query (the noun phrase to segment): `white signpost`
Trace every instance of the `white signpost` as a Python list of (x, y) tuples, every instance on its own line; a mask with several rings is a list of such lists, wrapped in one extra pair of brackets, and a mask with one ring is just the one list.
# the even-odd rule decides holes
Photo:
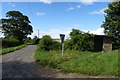
[(64, 34), (60, 34), (61, 41), (62, 45), (62, 56), (63, 58), (64, 50), (64, 39), (65, 35)]

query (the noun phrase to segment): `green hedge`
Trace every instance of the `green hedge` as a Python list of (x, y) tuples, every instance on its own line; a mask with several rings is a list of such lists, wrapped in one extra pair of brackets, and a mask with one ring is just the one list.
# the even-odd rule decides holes
[(8, 39), (10, 38), (3, 38), (2, 41), (2, 47), (5, 48), (10, 47), (14, 47), (22, 44), (19, 40), (12, 38)]

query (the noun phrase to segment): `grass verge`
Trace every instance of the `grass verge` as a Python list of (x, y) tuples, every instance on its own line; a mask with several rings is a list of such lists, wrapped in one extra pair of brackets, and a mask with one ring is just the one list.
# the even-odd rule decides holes
[(41, 65), (45, 67), (50, 67), (54, 68), (59, 69), (64, 72), (73, 73), (83, 74), (95, 76), (97, 75), (102, 76), (108, 75), (111, 76), (118, 76), (118, 51), (106, 52), (85, 52), (73, 51), (69, 50), (65, 51), (64, 56), (63, 58), (61, 55), (61, 51), (48, 51), (50, 52), (41, 51), (37, 50), (35, 56), (36, 62)]
[(18, 50), (22, 48), (28, 46), (25, 44), (18, 46), (15, 47), (5, 48), (0, 49), (0, 55), (3, 54), (1, 55), (6, 54), (12, 52), (16, 50)]

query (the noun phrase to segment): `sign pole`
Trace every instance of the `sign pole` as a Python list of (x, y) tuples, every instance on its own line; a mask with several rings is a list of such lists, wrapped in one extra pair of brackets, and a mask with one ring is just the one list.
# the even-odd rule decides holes
[(64, 34), (60, 34), (61, 41), (62, 45), (62, 58), (64, 55), (64, 39), (65, 35)]
[(64, 43), (62, 43), (62, 56), (63, 58), (64, 50)]

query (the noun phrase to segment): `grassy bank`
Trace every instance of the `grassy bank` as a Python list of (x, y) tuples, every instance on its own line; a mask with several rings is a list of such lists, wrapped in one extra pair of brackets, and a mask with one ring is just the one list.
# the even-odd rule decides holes
[(23, 45), (17, 46), (16, 47), (4, 48), (0, 49), (0, 55), (3, 54), (1, 55), (6, 54), (8, 54), (6, 53), (12, 52), (16, 50), (20, 49), (28, 45), (24, 44)]
[(64, 72), (75, 73), (81, 74), (94, 75), (99, 75), (103, 76), (104, 75), (117, 76), (118, 74), (118, 51), (108, 52), (104, 53), (100, 52), (92, 53), (94, 52), (83, 52), (75, 51), (67, 50), (69, 51), (65, 51), (64, 56), (63, 58), (61, 55), (61, 51), (51, 51), (47, 52), (41, 51), (36, 51), (35, 58), (36, 58), (36, 62), (41, 65), (45, 67), (50, 67), (59, 69)]

